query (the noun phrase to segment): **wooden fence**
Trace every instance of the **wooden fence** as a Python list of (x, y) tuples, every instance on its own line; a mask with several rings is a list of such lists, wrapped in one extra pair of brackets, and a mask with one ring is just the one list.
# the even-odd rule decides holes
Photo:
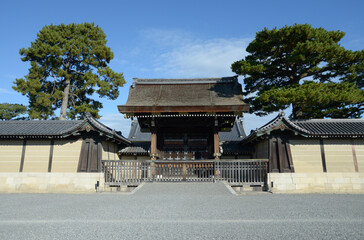
[(129, 185), (137, 185), (143, 182), (176, 182), (180, 181), (195, 182), (205, 182), (226, 181), (233, 185), (247, 184), (252, 185), (263, 185), (266, 181), (268, 160), (252, 159), (254, 160), (227, 160), (195, 161), (180, 161), (176, 162), (166, 161), (134, 160), (103, 160), (102, 164), (105, 177), (105, 184), (112, 186)]

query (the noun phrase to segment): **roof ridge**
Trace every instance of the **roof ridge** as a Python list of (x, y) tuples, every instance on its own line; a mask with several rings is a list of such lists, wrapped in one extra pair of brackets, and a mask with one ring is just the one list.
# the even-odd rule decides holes
[(364, 122), (364, 119), (357, 119), (341, 118), (335, 118), (331, 119), (293, 119), (290, 121), (295, 122), (343, 122), (350, 121), (357, 122), (355, 121), (362, 122), (360, 121)]
[(201, 78), (154, 78), (156, 79), (150, 78), (151, 79), (145, 78), (133, 78), (133, 86), (135, 87), (136, 84), (197, 84), (218, 83), (227, 83), (234, 82), (238, 81), (237, 76), (229, 76), (231, 77)]
[(53, 119), (47, 120), (41, 120), (34, 119), (30, 120), (10, 120), (0, 121), (0, 123), (9, 123), (13, 124), (28, 123), (32, 123), (30, 124), (42, 122), (53, 123), (66, 123), (77, 122), (81, 122), (84, 120), (51, 120)]

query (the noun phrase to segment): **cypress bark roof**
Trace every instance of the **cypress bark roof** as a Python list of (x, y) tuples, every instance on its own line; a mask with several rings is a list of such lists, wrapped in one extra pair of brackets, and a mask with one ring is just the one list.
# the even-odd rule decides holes
[(69, 136), (74, 135), (81, 131), (88, 131), (92, 130), (97, 131), (102, 135), (104, 135), (109, 138), (111, 138), (124, 143), (130, 144), (130, 141), (122, 136), (121, 133), (114, 130), (101, 123), (92, 117), (88, 112), (84, 120), (18, 120), (0, 121), (0, 138), (18, 138), (31, 137), (44, 138), (51, 137), (64, 138)]
[(237, 77), (225, 77), (221, 78), (209, 78), (187, 79), (141, 79), (135, 78), (132, 86), (130, 87), (128, 100), (125, 105), (118, 106), (120, 113), (128, 113), (137, 112), (141, 113), (154, 112), (221, 112), (248, 111), (249, 105), (245, 103), (244, 104), (241, 85), (238, 82)]

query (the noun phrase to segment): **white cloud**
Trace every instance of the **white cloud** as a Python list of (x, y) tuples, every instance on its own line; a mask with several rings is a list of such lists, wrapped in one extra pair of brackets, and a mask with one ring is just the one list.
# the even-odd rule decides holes
[(6, 74), (5, 77), (11, 79), (15, 80), (17, 78), (22, 78), (13, 74)]
[(191, 42), (196, 41), (196, 39), (189, 32), (181, 31), (183, 30), (171, 29), (147, 29), (140, 32), (142, 36), (147, 42), (155, 47), (161, 48), (181, 46)]
[(141, 32), (144, 39), (144, 48), (149, 50), (152, 49), (154, 72), (155, 76), (162, 76), (174, 78), (197, 77), (218, 77), (235, 75), (230, 68), (231, 64), (235, 61), (242, 59), (246, 54), (245, 50), (252, 38), (226, 38), (204, 39), (199, 38), (187, 32), (176, 30), (149, 29)]
[(0, 88), (0, 93), (3, 94), (17, 94), (17, 92), (13, 90), (6, 89), (2, 88)]
[(114, 129), (117, 131), (121, 131), (123, 136), (126, 137), (128, 137), (129, 131), (130, 131), (131, 121), (130, 119), (125, 119), (123, 115), (119, 113), (115, 114), (116, 113), (107, 113), (102, 117), (100, 118), (100, 122), (101, 122), (107, 126), (112, 129)]
[(172, 77), (218, 77), (234, 75), (230, 68), (231, 64), (235, 61), (242, 59), (246, 54), (245, 49), (250, 40), (246, 39), (214, 39), (210, 40), (189, 42), (175, 47), (165, 53), (162, 54), (156, 64), (155, 71), (157, 72), (161, 72)]

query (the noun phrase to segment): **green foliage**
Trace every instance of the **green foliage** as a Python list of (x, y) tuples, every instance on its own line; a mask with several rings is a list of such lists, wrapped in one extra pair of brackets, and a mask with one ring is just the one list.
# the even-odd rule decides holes
[[(307, 24), (295, 24), (291, 26), (286, 26), (280, 29), (275, 28), (271, 30), (266, 29), (257, 33), (255, 38), (246, 49), (249, 54), (243, 60), (232, 63), (232, 70), (239, 75), (244, 75), (246, 102), (251, 103), (251, 111), (260, 116), (289, 107), (291, 103), (293, 107), (292, 117), (297, 118), (326, 117), (361, 117), (363, 102), (362, 96), (364, 64), (364, 51), (350, 51), (340, 46), (339, 41), (346, 35), (340, 31), (328, 31), (322, 28), (314, 28)], [(310, 80), (320, 84), (316, 85), (312, 83), (303, 84), (304, 80)], [(349, 92), (342, 92), (330, 93), (334, 88)], [(332, 82), (338, 82), (333, 85), (324, 85)], [(351, 85), (343, 84), (347, 82), (354, 83)], [(341, 98), (343, 102), (336, 100)]]
[(96, 94), (101, 97), (106, 97), (110, 99), (116, 99), (119, 94), (119, 87), (125, 83), (122, 73), (117, 73), (108, 67), (109, 62), (113, 59), (113, 54), (110, 48), (106, 46), (107, 41), (106, 36), (100, 27), (96, 26), (92, 23), (82, 23), (84, 24), (54, 25), (50, 25), (43, 27), (37, 35), (37, 39), (33, 42), (29, 48), (19, 50), (23, 61), (29, 61), (31, 65), (28, 75), (21, 79), (16, 79), (14, 89), (29, 98), (29, 116), (33, 119), (46, 119), (51, 117), (55, 118), (54, 112), (61, 107), (61, 119), (65, 118), (67, 109), (67, 117), (71, 119), (83, 118), (85, 113), (89, 112), (95, 117), (99, 117), (98, 112), (102, 107), (102, 103), (92, 98)]
[(264, 92), (255, 99), (262, 104), (262, 110), (268, 112), (274, 111), (276, 108), (285, 109), (291, 104), (298, 106), (302, 106), (301, 110), (302, 114), (301, 118), (322, 118), (326, 117), (337, 118), (360, 117), (363, 110), (357, 112), (357, 105), (364, 102), (364, 91), (356, 87), (354, 83), (347, 82), (339, 83), (322, 83), (310, 81), (305, 81), (303, 84), (293, 87), (273, 88)]
[(26, 107), (20, 104), (13, 104), (5, 103), (1, 103), (0, 106), (0, 120), (9, 120), (13, 119), (18, 116), (26, 113), (27, 110)]

